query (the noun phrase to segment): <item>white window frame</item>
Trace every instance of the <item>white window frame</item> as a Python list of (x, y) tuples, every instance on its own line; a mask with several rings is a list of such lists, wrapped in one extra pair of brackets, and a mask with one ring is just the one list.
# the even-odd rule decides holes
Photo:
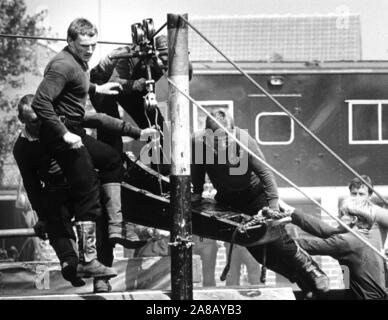
[[(207, 106), (226, 105), (229, 107), (227, 109), (228, 111), (234, 120), (234, 104), (233, 100), (207, 100), (205, 101), (196, 101), (199, 105), (203, 106), (206, 109)], [(198, 115), (198, 107), (195, 105), (193, 105), (193, 129), (194, 133), (195, 131), (204, 129), (206, 128), (198, 128), (198, 119), (197, 121)]]
[[(367, 145), (380, 144), (388, 144), (388, 139), (382, 139), (382, 104), (388, 104), (388, 100), (345, 100), (346, 103), (348, 103), (348, 140), (350, 145), (358, 145), (363, 144)], [(370, 105), (377, 106), (378, 110), (378, 117), (377, 121), (378, 129), (378, 140), (353, 140), (353, 105), (360, 105), (358, 104), (366, 105)]]
[[(258, 114), (257, 115), (255, 121), (255, 134), (256, 140), (259, 144), (264, 145), (287, 145), (291, 144), (294, 140), (295, 135), (294, 126), (294, 120), (288, 116), (285, 112), (262, 112)], [(290, 120), (290, 139), (287, 141), (261, 141), (259, 137), (260, 128), (259, 125), (259, 118), (263, 116), (287, 116)]]

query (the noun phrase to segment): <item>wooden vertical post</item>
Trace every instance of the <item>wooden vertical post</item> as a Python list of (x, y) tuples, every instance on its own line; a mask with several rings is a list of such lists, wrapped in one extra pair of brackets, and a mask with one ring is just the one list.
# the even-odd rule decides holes
[[(169, 87), (169, 97), (168, 101), (171, 123), (171, 151), (172, 161), (170, 181), (171, 183), (171, 211), (173, 215), (171, 238), (171, 278), (172, 300), (193, 300), (192, 269), (192, 249), (191, 245), (192, 229), (190, 194), (190, 185), (191, 181), (190, 172), (190, 124), (189, 101), (170, 84)], [(188, 94), (189, 86), (188, 35), (188, 27), (178, 15), (174, 14), (168, 14), (167, 21), (168, 32), (169, 62), (168, 74), (170, 79), (182, 90)], [(185, 19), (188, 19), (187, 14), (184, 14)]]

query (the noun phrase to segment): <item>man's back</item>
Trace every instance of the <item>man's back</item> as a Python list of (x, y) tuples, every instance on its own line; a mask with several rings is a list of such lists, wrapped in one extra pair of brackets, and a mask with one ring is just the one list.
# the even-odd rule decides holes
[[(299, 245), (309, 253), (313, 255), (328, 255), (338, 260), (339, 264), (349, 267), (350, 281), (350, 288), (358, 299), (387, 299), (387, 294), (384, 288), (381, 265), (381, 258), (375, 252), (360, 241), (356, 236), (349, 232), (339, 233), (330, 235), (326, 234), (321, 237), (315, 237), (307, 239), (298, 239)], [(325, 223), (317, 219), (306, 214), (299, 214), (302, 220), (309, 220), (309, 226), (320, 225)], [(358, 233), (370, 241), (371, 235), (366, 231), (364, 232), (359, 230)]]

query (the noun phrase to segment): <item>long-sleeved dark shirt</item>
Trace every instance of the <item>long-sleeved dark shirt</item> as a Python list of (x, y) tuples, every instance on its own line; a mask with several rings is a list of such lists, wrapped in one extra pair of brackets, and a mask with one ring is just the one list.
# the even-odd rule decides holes
[(44, 77), (37, 90), (34, 99), (32, 103), (32, 107), (44, 126), (48, 128), (50, 133), (53, 135), (52, 139), (59, 139), (68, 131), (63, 123), (60, 121), (59, 116), (62, 115), (73, 120), (82, 120), (85, 113), (85, 105), (88, 93), (96, 90), (95, 86), (90, 84), (87, 64), (83, 62), (71, 53), (67, 46), (49, 62), (44, 73)]
[[(30, 140), (22, 134), (18, 137), (13, 149), (13, 154), (22, 177), (24, 186), (32, 207), (37, 213), (40, 220), (46, 220), (48, 215), (46, 202), (47, 196), (43, 187), (61, 187), (68, 188), (66, 180), (57, 162), (49, 156), (38, 139)], [(141, 130), (130, 125), (119, 119), (114, 118), (102, 113), (85, 113), (84, 119), (82, 125), (87, 128), (102, 128), (138, 139), (140, 135)]]
[[(384, 288), (383, 277), (382, 277), (384, 270), (381, 263), (382, 259), (372, 250), (364, 244), (351, 233), (349, 232), (338, 233), (339, 229), (330, 226), (318, 219), (303, 213), (296, 211), (293, 215), (292, 219), (293, 223), (299, 226), (305, 231), (317, 236), (307, 239), (301, 239), (297, 240), (298, 244), (309, 253), (313, 255), (327, 255), (338, 260), (339, 263), (348, 267), (350, 276), (350, 288), (357, 299), (387, 299), (387, 293)], [(358, 233), (370, 241), (370, 236), (367, 232), (363, 232), (357, 230)]]
[[(146, 78), (146, 68), (145, 64), (141, 63), (141, 59), (138, 57), (111, 59), (111, 56), (119, 54), (134, 53), (137, 48), (134, 46), (124, 46), (126, 47), (121, 47), (114, 50), (107, 56), (100, 61), (99, 64), (92, 69), (90, 75), (91, 81), (98, 84), (102, 84), (108, 82), (117, 82), (121, 84), (123, 88), (122, 94), (131, 94), (135, 92), (140, 92), (142, 97), (147, 91), (138, 91), (134, 86), (135, 80), (142, 78)], [(162, 70), (155, 61), (151, 61), (151, 71), (152, 79), (156, 81), (160, 79), (163, 74)]]
[[(276, 181), (271, 171), (265, 165), (241, 148), (237, 147), (237, 151), (232, 153), (239, 157), (240, 161), (233, 161), (232, 163), (228, 161), (224, 164), (217, 162), (220, 158), (217, 154), (204, 140), (204, 132), (196, 132), (192, 138), (192, 159), (191, 174), (194, 194), (202, 194), (205, 180), (205, 174), (207, 173), (217, 193), (227, 197), (229, 195), (254, 189), (263, 189), (265, 195), (270, 207), (278, 209), (278, 193)], [(265, 159), (263, 154), (257, 142), (246, 132), (236, 127), (236, 137), (256, 155), (262, 159)], [(216, 156), (214, 163), (210, 163), (209, 158), (206, 153), (212, 153)], [(237, 168), (244, 168), (244, 160), (246, 163), (246, 169), (241, 171)], [(233, 169), (237, 170), (233, 173)]]

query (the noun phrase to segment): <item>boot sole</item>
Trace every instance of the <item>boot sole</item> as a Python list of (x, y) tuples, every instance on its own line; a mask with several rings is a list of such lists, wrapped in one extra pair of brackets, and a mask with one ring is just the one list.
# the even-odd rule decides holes
[(103, 274), (98, 274), (82, 273), (78, 272), (76, 277), (88, 279), (89, 278), (93, 278), (100, 279), (98, 278), (104, 279), (108, 279), (116, 277), (119, 274), (109, 274), (111, 275)]
[(143, 240), (130, 241), (130, 240), (117, 237), (112, 237), (108, 239), (113, 245), (118, 244), (128, 249), (134, 249), (139, 248), (143, 246), (148, 242)]

